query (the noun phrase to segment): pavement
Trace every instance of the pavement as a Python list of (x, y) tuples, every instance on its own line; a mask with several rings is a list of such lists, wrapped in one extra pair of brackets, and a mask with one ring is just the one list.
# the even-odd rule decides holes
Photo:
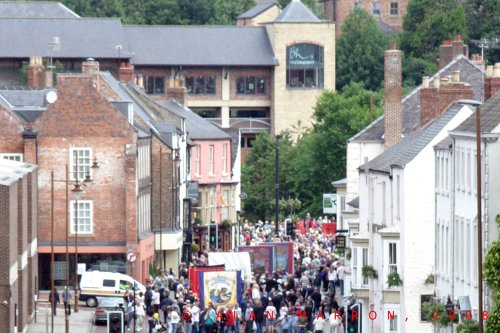
[[(76, 314), (72, 309), (71, 315), (68, 318), (69, 328), (68, 332), (73, 333), (94, 333), (93, 331), (94, 327), (93, 322), (95, 308), (87, 308), (85, 305), (79, 306), (79, 310)], [(28, 325), (28, 333), (52, 333), (51, 308), (49, 303), (45, 302), (39, 302), (37, 306), (36, 322), (34, 321)], [(65, 328), (65, 316), (63, 307), (61, 303), (57, 310), (57, 314), (54, 318), (54, 333), (66, 333)]]

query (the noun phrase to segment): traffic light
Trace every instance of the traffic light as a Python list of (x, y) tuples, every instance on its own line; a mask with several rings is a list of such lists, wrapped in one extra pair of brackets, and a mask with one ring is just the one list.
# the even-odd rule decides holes
[(291, 220), (285, 220), (286, 226), (286, 235), (288, 236), (292, 236), (292, 228), (293, 228)]
[(107, 320), (108, 328), (107, 332), (110, 333), (123, 333), (124, 328), (123, 311), (111, 311), (107, 313), (108, 317)]
[(347, 332), (350, 333), (358, 333), (360, 332), (361, 322), (360, 324), (361, 318), (361, 308), (360, 304), (355, 304), (351, 306), (350, 305), (348, 312), (348, 328)]
[(216, 224), (210, 224), (209, 227), (209, 248), (212, 249), (212, 248), (217, 249), (219, 244), (218, 243), (218, 225)]

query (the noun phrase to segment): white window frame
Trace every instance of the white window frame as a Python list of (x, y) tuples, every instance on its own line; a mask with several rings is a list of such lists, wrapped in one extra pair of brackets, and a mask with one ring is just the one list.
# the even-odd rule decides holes
[[(81, 181), (85, 180), (85, 177), (88, 173), (92, 179), (92, 156), (93, 156), (91, 147), (71, 147), (70, 150), (70, 157), (69, 155), (70, 163), (70, 179), (74, 181), (76, 180), (76, 163), (74, 157), (74, 153), (77, 153), (76, 157), (79, 159), (78, 168), (79, 168), (78, 173), (78, 180)], [(88, 153), (88, 158), (85, 156), (80, 158), (80, 153), (84, 151)], [(80, 163), (82, 159), (87, 161), (83, 163)]]
[(226, 143), (224, 143), (222, 149), (222, 171), (223, 175), (227, 175), (227, 148), (228, 144)]
[[(382, 7), (380, 2), (373, 2), (372, 5), (372, 15), (375, 16), (381, 16), (381, 7)], [(375, 10), (377, 6), (378, 8), (378, 14), (375, 13)]]
[[(390, 16), (395, 16), (393, 17), (399, 16), (399, 3), (396, 1), (391, 1), (389, 5), (389, 12)], [(393, 9), (392, 6), (394, 3), (396, 6), (396, 12), (397, 10), (396, 14), (393, 14), (392, 9)]]
[[(383, 310), (384, 329), (383, 332), (386, 333), (399, 333), (400, 331), (399, 326), (400, 328), (400, 305), (398, 304), (385, 304)], [(394, 312), (394, 321), (390, 320), (388, 315), (388, 311), (393, 312)], [(395, 327), (392, 325), (396, 325)]]
[(358, 263), (358, 247), (353, 247), (352, 252), (352, 264), (351, 262), (353, 280), (353, 284), (355, 287), (359, 287), (362, 276), (362, 266), (361, 269)]
[(209, 176), (214, 176), (214, 145), (210, 145), (209, 148)]
[[(70, 234), (75, 235), (75, 206), (76, 202), (78, 202), (78, 205), (84, 205), (88, 204), (89, 217), (81, 216), (82, 212), (83, 212), (79, 206), (78, 212), (79, 217), (78, 220), (78, 235), (88, 235), (93, 234), (93, 200), (71, 200), (70, 203), (70, 222), (69, 220), (70, 226)], [(90, 221), (90, 230), (85, 231), (80, 229), (82, 224), (80, 220), (82, 218), (88, 218)]]
[(201, 147), (198, 145), (196, 145), (195, 148), (195, 172), (196, 176), (199, 176), (200, 174), (200, 163)]
[(23, 162), (23, 154), (17, 153), (1, 153), (0, 155), (0, 159), (1, 158), (12, 161)]
[[(396, 271), (401, 277), (400, 262), (401, 262), (400, 257), (399, 240), (390, 239), (388, 240), (384, 240), (384, 257), (383, 255), (384, 263), (384, 284), (385, 288), (389, 288), (387, 282), (387, 277), (392, 271), (391, 267), (395, 267)], [(395, 246), (396, 256), (392, 258), (395, 259), (397, 263), (391, 263), (390, 257), (390, 247)]]

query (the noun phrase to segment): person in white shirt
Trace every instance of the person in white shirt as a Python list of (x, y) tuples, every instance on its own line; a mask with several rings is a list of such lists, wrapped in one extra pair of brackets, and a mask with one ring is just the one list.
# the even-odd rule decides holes
[(320, 311), (313, 322), (314, 328), (314, 333), (323, 333), (323, 329), (325, 324), (324, 316)]
[(156, 287), (153, 289), (152, 302), (152, 303), (154, 307), (155, 313), (158, 313), (159, 309), (160, 301), (160, 294), (157, 288)]
[(341, 261), (339, 265), (337, 268), (337, 272), (339, 284), (340, 292), (343, 297), (344, 293), (344, 278), (345, 268), (342, 262)]
[(266, 325), (267, 329), (267, 333), (274, 333), (274, 329), (276, 324), (277, 318), (277, 312), (276, 308), (271, 301), (271, 298), (269, 298), (269, 305), (266, 307), (265, 312)]
[(142, 307), (141, 302), (138, 298), (136, 301), (136, 310), (135, 308), (136, 314), (136, 330), (137, 332), (141, 332), (143, 328), (143, 320), (145, 315), (145, 311), (143, 305)]
[(177, 328), (180, 321), (180, 316), (177, 311), (176, 309), (178, 308), (174, 307), (173, 307), (169, 315), (172, 327), (172, 333), (176, 333), (177, 332)]
[(332, 311), (329, 316), (330, 329), (330, 333), (341, 333), (340, 326), (341, 322), (341, 318), (340, 313), (337, 312), (337, 314), (333, 311)]
[(335, 285), (337, 278), (337, 272), (334, 266), (332, 266), (329, 270), (328, 276), (329, 286), (328, 284), (329, 290), (333, 290), (333, 296), (335, 296), (335, 289), (336, 291)]
[(193, 324), (192, 329), (192, 333), (199, 333), (199, 326), (200, 314), (199, 301), (196, 299), (195, 298), (194, 304), (191, 308), (192, 320)]

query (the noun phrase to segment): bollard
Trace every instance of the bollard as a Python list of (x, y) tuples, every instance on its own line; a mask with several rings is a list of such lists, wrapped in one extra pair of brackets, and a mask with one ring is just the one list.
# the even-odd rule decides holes
[(154, 319), (150, 317), (151, 318), (148, 318), (149, 329), (149, 333), (153, 333), (154, 321)]

